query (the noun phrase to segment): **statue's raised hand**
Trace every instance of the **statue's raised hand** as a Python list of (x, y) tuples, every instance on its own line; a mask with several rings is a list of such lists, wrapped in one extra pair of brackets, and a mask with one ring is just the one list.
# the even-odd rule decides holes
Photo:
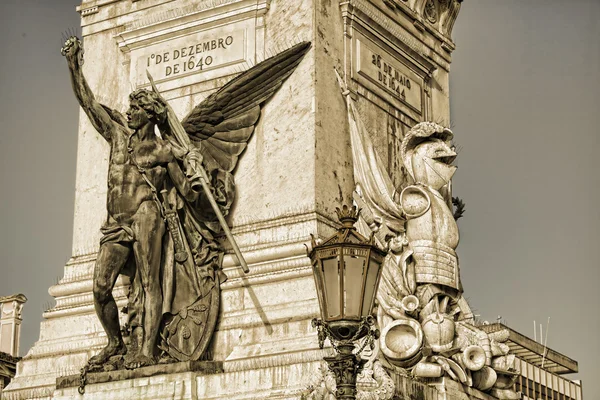
[(184, 158), (185, 173), (191, 184), (193, 189), (197, 191), (200, 190), (201, 185), (199, 181), (201, 178), (200, 171), (199, 173), (198, 168), (203, 168), (202, 164), (203, 156), (197, 148), (193, 148), (188, 152)]
[(69, 62), (72, 63), (78, 62), (78, 65), (83, 65), (83, 54), (84, 52), (82, 43), (80, 39), (75, 36), (71, 36), (66, 40), (64, 44), (61, 48), (61, 54), (66, 57)]

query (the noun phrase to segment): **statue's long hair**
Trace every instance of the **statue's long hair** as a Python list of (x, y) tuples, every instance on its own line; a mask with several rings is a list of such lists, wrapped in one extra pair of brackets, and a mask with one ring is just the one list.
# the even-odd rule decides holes
[(157, 124), (163, 124), (167, 117), (167, 111), (166, 106), (160, 96), (153, 91), (151, 91), (144, 89), (137, 89), (128, 96), (131, 103), (135, 102), (147, 112), (151, 121)]

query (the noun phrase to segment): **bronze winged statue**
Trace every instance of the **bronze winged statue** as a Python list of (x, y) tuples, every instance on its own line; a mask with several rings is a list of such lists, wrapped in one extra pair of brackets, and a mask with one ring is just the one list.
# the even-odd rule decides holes
[[(215, 327), (219, 307), (220, 285), (226, 278), (220, 267), (224, 250), (215, 237), (228, 229), (223, 217), (228, 214), (235, 196), (234, 171), (239, 157), (246, 147), (261, 113), (261, 108), (293, 72), (311, 45), (306, 41), (258, 64), (235, 78), (202, 101), (181, 123), (153, 84), (154, 90), (138, 89), (129, 95), (130, 106), (126, 115), (99, 103), (95, 98), (82, 73), (83, 49), (81, 40), (71, 36), (60, 50), (67, 60), (76, 97), (93, 126), (110, 145), (107, 203), (107, 217), (94, 270), (93, 293), (95, 310), (108, 338), (107, 346), (87, 362), (90, 367), (99, 367), (108, 362), (131, 369), (166, 361), (198, 360), (206, 350)], [(127, 309), (128, 323), (121, 328), (112, 289), (120, 273), (129, 275), (131, 283)], [(123, 339), (124, 334), (131, 337), (127, 346)], [(155, 126), (160, 130), (160, 136), (155, 134)]]

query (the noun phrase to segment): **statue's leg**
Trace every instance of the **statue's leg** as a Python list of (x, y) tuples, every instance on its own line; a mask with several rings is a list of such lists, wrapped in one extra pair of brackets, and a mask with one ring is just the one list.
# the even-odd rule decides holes
[(134, 218), (132, 226), (136, 238), (133, 247), (136, 263), (144, 292), (144, 312), (142, 317), (143, 339), (138, 354), (127, 359), (125, 364), (129, 368), (136, 368), (155, 363), (156, 344), (162, 315), (162, 294), (160, 270), (162, 245), (163, 236), (165, 231), (165, 224), (155, 203), (151, 201), (146, 201), (140, 207)]
[(114, 286), (117, 278), (129, 255), (131, 249), (125, 244), (108, 242), (101, 245), (97, 260), (94, 268), (93, 291), (94, 304), (97, 315), (108, 337), (108, 344), (100, 353), (89, 360), (89, 364), (103, 364), (112, 356), (126, 353), (126, 348), (122, 338), (118, 316), (118, 310), (112, 292)]

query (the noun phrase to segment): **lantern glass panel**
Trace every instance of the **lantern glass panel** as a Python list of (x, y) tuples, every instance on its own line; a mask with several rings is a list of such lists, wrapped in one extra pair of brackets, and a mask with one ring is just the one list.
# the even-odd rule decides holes
[(371, 259), (369, 263), (369, 267), (367, 273), (365, 287), (365, 291), (363, 300), (362, 311), (362, 316), (367, 316), (371, 314), (376, 288), (379, 271), (381, 267), (381, 262), (378, 260)]
[(362, 301), (361, 295), (362, 293), (363, 279), (366, 271), (366, 258), (361, 256), (346, 254), (345, 253), (344, 258), (344, 315), (347, 317), (360, 317), (360, 309)]
[(340, 295), (340, 268), (337, 256), (332, 258), (327, 258), (322, 260), (325, 291), (325, 298), (327, 310), (327, 317), (330, 318), (339, 317), (341, 312), (340, 304), (341, 300)]
[(324, 297), (324, 283), (323, 272), (321, 267), (320, 260), (314, 262), (313, 269), (313, 276), (315, 281), (315, 285), (318, 299), (323, 320), (325, 318), (324, 311), (326, 307)]

